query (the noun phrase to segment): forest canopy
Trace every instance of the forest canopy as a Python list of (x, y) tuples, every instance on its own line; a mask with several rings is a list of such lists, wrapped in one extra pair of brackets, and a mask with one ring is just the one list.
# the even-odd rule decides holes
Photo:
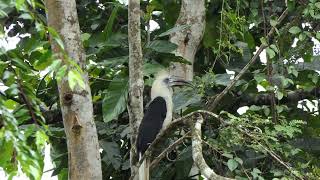
[[(174, 119), (198, 112), (203, 111), (202, 138), (202, 154), (209, 167), (216, 173), (225, 177), (240, 179), (320, 179), (320, 173), (320, 44), (320, 2), (316, 0), (288, 0), (284, 1), (262, 0), (205, 0), (205, 28), (192, 63), (187, 59), (174, 53), (179, 45), (169, 39), (178, 32), (187, 32), (192, 28), (188, 24), (176, 25), (183, 0), (142, 0), (141, 5), (141, 39), (144, 83), (143, 104), (147, 105), (150, 99), (150, 88), (156, 73), (162, 69), (170, 68), (173, 63), (180, 63), (186, 66), (193, 66), (193, 87), (174, 88)], [(82, 75), (87, 73), (92, 99), (94, 120), (99, 141), (103, 179), (129, 179), (132, 173), (130, 164), (131, 132), (128, 109), (129, 75), (128, 12), (127, 2), (123, 0), (76, 0), (76, 8), (80, 29), (79, 37), (85, 53), (84, 65), (80, 65), (65, 52), (65, 41), (55, 28), (48, 25), (45, 3), (41, 0), (0, 0), (0, 167), (9, 179), (22, 173), (31, 179), (40, 179), (44, 174), (48, 173), (61, 179), (68, 179), (68, 151), (58, 88), (58, 83), (67, 78), (70, 90), (85, 88), (87, 84)], [(195, 174), (189, 173), (193, 165), (191, 138), (185, 135), (193, 128), (187, 123), (181, 123), (170, 130), (152, 153), (151, 159), (156, 157), (171, 144), (179, 141), (166, 157), (157, 162), (150, 171), (151, 179), (187, 179), (202, 176), (198, 170)], [(54, 169), (44, 170), (44, 149), (46, 144), (50, 144)], [(53, 47), (57, 47), (63, 52), (58, 55)], [(214, 117), (209, 113), (215, 113), (218, 117)], [(187, 37), (183, 43), (189, 43)]]

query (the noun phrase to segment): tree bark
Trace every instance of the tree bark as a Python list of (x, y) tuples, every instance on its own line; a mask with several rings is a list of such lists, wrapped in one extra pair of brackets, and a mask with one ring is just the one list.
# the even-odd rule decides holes
[(143, 73), (143, 68), (142, 70), (143, 65), (142, 54), (141, 41), (140, 18), (140, 0), (129, 0), (128, 5), (128, 31), (129, 53), (129, 102), (128, 107), (129, 117), (129, 121), (131, 129), (131, 137), (130, 141), (131, 141), (130, 157), (131, 173), (139, 171), (136, 165), (138, 161), (138, 157), (136, 149), (136, 141), (138, 130), (138, 128), (143, 117), (143, 90), (144, 86)]
[(196, 53), (200, 42), (201, 42), (205, 28), (205, 0), (197, 0), (197, 3), (193, 0), (183, 0), (181, 6), (180, 14), (176, 22), (175, 26), (190, 25), (190, 28), (183, 31), (177, 32), (171, 35), (170, 41), (178, 45), (178, 47), (175, 53), (178, 56), (180, 56), (189, 61), (192, 65), (177, 63), (173, 64), (170, 69), (171, 74), (177, 76), (184, 78), (186, 80), (192, 81), (193, 77), (193, 66)]
[[(170, 74), (176, 76), (180, 77), (186, 80), (192, 81), (194, 73), (193, 68), (195, 57), (198, 47), (202, 39), (204, 33), (205, 27), (205, 0), (198, 0), (195, 4), (195, 0), (182, 0), (182, 2), (179, 16), (176, 22), (175, 26), (189, 25), (191, 27), (185, 30), (177, 32), (171, 35), (170, 41), (178, 45), (175, 55), (180, 56), (189, 61), (192, 65), (178, 63), (174, 63), (170, 68)], [(194, 165), (190, 171), (189, 175), (198, 174), (198, 169), (196, 165)]]
[[(68, 152), (69, 179), (80, 180), (94, 179), (97, 180), (102, 179), (101, 163), (97, 133), (93, 116), (93, 107), (90, 87), (89, 86), (87, 73), (83, 73), (82, 77), (85, 83), (85, 89), (76, 86), (74, 90), (70, 89), (67, 78), (63, 78), (58, 84), (60, 103), (64, 126), (67, 140)], [(45, 4), (47, 12), (48, 25), (56, 30), (59, 34), (65, 46), (65, 52), (71, 58), (83, 69), (85, 65), (85, 56), (80, 37), (80, 29), (78, 20), (75, 0), (46, 0)], [(62, 51), (58, 45), (52, 41), (52, 48), (55, 54), (63, 54)], [(66, 62), (65, 56), (61, 55), (60, 58)]]

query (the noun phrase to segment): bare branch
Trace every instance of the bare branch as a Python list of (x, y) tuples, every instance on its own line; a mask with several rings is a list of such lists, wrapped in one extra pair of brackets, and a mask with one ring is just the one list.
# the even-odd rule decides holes
[(202, 134), (201, 130), (201, 126), (204, 120), (201, 114), (198, 114), (197, 120), (194, 127), (192, 127), (192, 153), (193, 159), (195, 163), (198, 167), (202, 175), (211, 180), (231, 180), (231, 178), (227, 178), (219, 175), (214, 172), (207, 164), (204, 159), (202, 152), (202, 140), (201, 138)]

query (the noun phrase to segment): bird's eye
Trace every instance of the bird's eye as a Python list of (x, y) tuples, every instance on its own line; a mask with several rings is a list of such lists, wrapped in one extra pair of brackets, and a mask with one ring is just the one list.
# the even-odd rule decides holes
[(170, 79), (168, 78), (166, 78), (162, 81), (164, 81), (164, 83), (168, 84)]

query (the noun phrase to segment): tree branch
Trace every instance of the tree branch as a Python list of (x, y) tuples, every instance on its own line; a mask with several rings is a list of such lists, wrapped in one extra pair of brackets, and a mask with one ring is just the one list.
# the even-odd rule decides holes
[[(167, 135), (170, 134), (169, 132), (176, 127), (181, 124), (185, 124), (191, 120), (193, 119), (191, 117), (197, 113), (201, 113), (206, 114), (218, 119), (220, 122), (224, 123), (224, 122), (219, 116), (214, 113), (208, 111), (202, 110), (198, 110), (184, 116), (174, 120), (167, 126), (167, 128), (161, 131), (160, 132), (155, 139), (150, 145), (142, 157), (136, 165), (137, 169), (139, 168), (146, 157), (149, 157), (156, 148), (155, 148), (158, 143)], [(138, 171), (133, 171), (131, 174), (130, 180), (131, 180), (136, 176), (137, 172)]]
[(201, 135), (202, 137), (201, 127), (204, 120), (201, 114), (199, 114), (197, 118), (197, 120), (194, 127), (192, 127), (192, 153), (193, 159), (195, 163), (198, 167), (202, 175), (211, 180), (231, 180), (231, 178), (227, 178), (219, 175), (214, 172), (207, 164), (204, 159), (202, 152), (202, 142)]
[[(222, 99), (236, 83), (243, 75), (256, 60), (264, 49), (268, 46), (264, 44), (261, 44), (258, 50), (248, 63), (239, 73), (230, 83), (217, 97), (211, 100), (209, 100), (207, 109), (211, 111), (215, 110), (218, 104)], [(280, 24), (282, 21), (286, 16), (288, 12), (288, 9), (286, 9), (281, 15), (278, 19), (277, 24)], [(272, 27), (267, 36), (267, 38), (270, 38), (274, 33), (276, 28), (274, 27)]]
[(189, 131), (177, 140), (164, 150), (162, 151), (160, 155), (159, 155), (152, 161), (150, 165), (150, 169), (153, 169), (166, 155), (168, 153), (171, 151), (177, 146), (182, 143), (184, 139), (188, 137), (191, 133), (190, 131)]

